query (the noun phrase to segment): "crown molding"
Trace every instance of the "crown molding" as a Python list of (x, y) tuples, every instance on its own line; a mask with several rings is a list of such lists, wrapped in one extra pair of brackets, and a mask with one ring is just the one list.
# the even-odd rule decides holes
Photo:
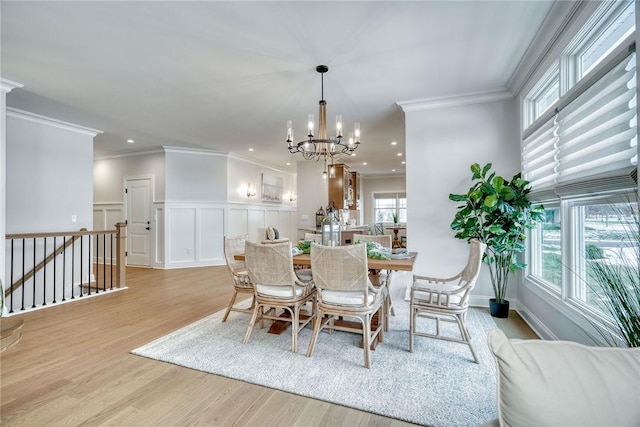
[(103, 134), (103, 131), (98, 130), (62, 121), (22, 110), (16, 109), (11, 107), (7, 107), (6, 114), (8, 117), (12, 117), (40, 124), (66, 130), (94, 137), (99, 134)]
[(292, 172), (276, 168), (256, 161), (242, 156), (236, 153), (228, 153), (228, 158), (240, 161), (260, 167), (266, 169), (276, 172), (286, 174), (292, 176), (297, 176), (297, 174)]
[(189, 148), (170, 146), (162, 146), (162, 150), (167, 153), (197, 154), (199, 155), (219, 157), (227, 157), (228, 153), (216, 150), (208, 149)]
[(493, 91), (481, 92), (445, 97), (438, 97), (404, 101), (400, 101), (396, 103), (404, 112), (411, 112), (422, 111), (445, 108), (475, 104), (494, 102), (513, 99), (512, 93), (506, 90), (497, 90)]
[(124, 152), (114, 153), (99, 155), (94, 155), (94, 161), (99, 160), (105, 160), (121, 158), (138, 156), (142, 155), (161, 154), (165, 154), (161, 146), (156, 148), (148, 149), (143, 149), (135, 151), (128, 151)]
[(0, 78), (0, 93), (7, 93), (16, 88), (21, 88), (25, 85), (15, 82), (2, 78)]

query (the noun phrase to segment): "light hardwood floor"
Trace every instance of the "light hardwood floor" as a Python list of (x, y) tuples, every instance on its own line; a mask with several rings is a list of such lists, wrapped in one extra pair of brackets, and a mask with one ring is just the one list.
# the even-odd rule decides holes
[[(408, 423), (271, 389), (131, 355), (130, 350), (226, 307), (232, 293), (229, 275), (225, 266), (192, 269), (170, 270), (127, 268), (128, 289), (105, 295), (20, 315), (25, 322), (20, 343), (0, 354), (0, 410), (2, 426), (89, 426), (107, 425), (128, 426), (214, 426), (262, 426), (266, 425), (335, 426), (377, 425), (382, 426), (402, 426)], [(497, 323), (512, 337), (531, 337), (532, 332), (513, 311), (510, 320)]]

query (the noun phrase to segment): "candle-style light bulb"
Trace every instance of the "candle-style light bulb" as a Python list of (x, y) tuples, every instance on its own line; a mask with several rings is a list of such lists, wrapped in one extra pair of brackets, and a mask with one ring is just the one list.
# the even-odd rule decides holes
[(353, 132), (350, 132), (349, 135), (348, 144), (350, 148), (353, 148), (354, 146), (354, 136)]
[(342, 117), (341, 115), (337, 115), (336, 118), (336, 136), (338, 139), (342, 138)]
[(308, 137), (311, 138), (314, 136), (314, 114), (309, 114), (308, 117)]
[(354, 123), (354, 142), (355, 144), (359, 144), (360, 142), (360, 123)]
[(288, 146), (292, 146), (293, 136), (293, 132), (292, 121), (290, 120), (288, 121), (287, 122), (287, 138), (286, 142), (290, 145)]

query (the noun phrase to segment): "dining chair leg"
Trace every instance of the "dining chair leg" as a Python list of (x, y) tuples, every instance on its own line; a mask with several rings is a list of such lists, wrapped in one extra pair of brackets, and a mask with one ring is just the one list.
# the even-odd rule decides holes
[(363, 320), (361, 317), (361, 321), (363, 322), (363, 339), (364, 359), (365, 367), (370, 369), (371, 363), (371, 347), (370, 349), (371, 343), (371, 315), (365, 315)]
[(322, 312), (318, 309), (314, 320), (313, 327), (313, 331), (307, 352), (306, 356), (311, 357), (314, 351), (315, 346), (320, 330), (323, 316)]
[(294, 307), (291, 319), (292, 323), (292, 352), (297, 353), (297, 342), (299, 326), (300, 312), (300, 307), (297, 303)]
[(227, 319), (234, 305), (238, 294), (237, 290), (234, 290), (234, 293), (228, 306), (224, 316), (222, 320), (223, 324)]
[[(244, 338), (242, 342), (245, 344), (247, 343), (250, 337), (258, 315), (259, 310), (262, 306), (256, 303), (256, 307), (254, 309), (250, 323), (247, 330)], [(262, 315), (261, 318), (262, 320)]]
[(412, 352), (414, 351), (414, 338), (416, 317), (416, 311), (413, 306), (412, 304), (410, 307), (410, 326), (409, 347), (409, 351)]
[(459, 325), (460, 331), (463, 339), (469, 347), (473, 357), (476, 364), (480, 364), (476, 353), (470, 341), (470, 334), (466, 325), (464, 321), (464, 314), (456, 316), (456, 319)]

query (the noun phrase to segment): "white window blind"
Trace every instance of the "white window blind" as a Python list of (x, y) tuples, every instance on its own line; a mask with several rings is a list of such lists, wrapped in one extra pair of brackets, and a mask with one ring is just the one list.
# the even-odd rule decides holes
[(635, 187), (633, 171), (637, 162), (636, 76), (636, 66), (635, 53), (626, 58), (568, 105), (559, 114), (559, 147), (556, 184), (556, 193), (561, 196), (581, 194)]
[(531, 182), (530, 200), (543, 201), (560, 196), (592, 194), (601, 192), (635, 188), (637, 184), (637, 129), (636, 106), (636, 62), (634, 53), (627, 56), (574, 99), (565, 104), (555, 115), (526, 136), (523, 142), (522, 157), (523, 177)]
[(529, 197), (535, 200), (541, 201), (556, 197), (555, 192), (553, 191), (557, 174), (555, 170), (557, 163), (558, 123), (557, 125), (557, 116), (552, 118), (543, 124), (532, 134), (525, 138), (522, 151), (522, 163), (523, 167), (522, 172), (523, 178), (530, 182), (532, 189)]

